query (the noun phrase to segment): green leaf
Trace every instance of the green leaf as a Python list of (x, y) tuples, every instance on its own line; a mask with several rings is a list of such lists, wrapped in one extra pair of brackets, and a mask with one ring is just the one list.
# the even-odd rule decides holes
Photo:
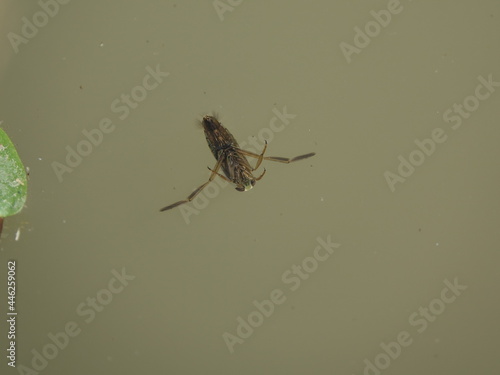
[(26, 170), (13, 144), (8, 136), (3, 129), (0, 129), (0, 217), (5, 217), (13, 215), (21, 211), (25, 203), (27, 195), (27, 181)]

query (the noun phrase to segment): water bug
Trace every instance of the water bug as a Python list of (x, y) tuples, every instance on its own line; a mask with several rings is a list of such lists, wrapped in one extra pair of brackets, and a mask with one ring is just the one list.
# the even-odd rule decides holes
[[(311, 157), (316, 153), (310, 153), (290, 158), (264, 156), (267, 146), (267, 140), (261, 153), (257, 154), (241, 149), (233, 136), (219, 121), (215, 116), (209, 115), (205, 115), (201, 121), (209, 148), (217, 161), (213, 169), (208, 167), (211, 172), (209, 179), (195, 190), (185, 199), (161, 208), (160, 211), (166, 211), (193, 200), (216, 176), (218, 176), (235, 185), (235, 189), (242, 192), (249, 190), (265, 175), (266, 169), (260, 176), (256, 177), (252, 174), (261, 164), (263, 160), (267, 160), (286, 164)], [(256, 158), (257, 160), (255, 167), (251, 166), (246, 157)], [(219, 173), (221, 169), (223, 174)]]

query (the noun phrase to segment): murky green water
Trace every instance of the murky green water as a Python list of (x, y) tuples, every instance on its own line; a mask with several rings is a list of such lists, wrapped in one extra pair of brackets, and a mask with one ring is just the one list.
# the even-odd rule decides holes
[[(220, 0), (194, 4), (170, 1), (4, 1), (0, 7), (0, 120), (30, 172), (28, 201), (22, 213), (5, 221), (0, 248), (0, 296), (4, 323), (0, 329), (0, 346), (16, 358), (1, 357), (1, 374), (370, 374), (444, 374), (497, 373), (498, 312), (499, 210), (498, 159), (500, 80), (498, 43), (500, 7), (496, 2), (319, 1), (309, 5), (299, 1), (257, 2)], [(250, 192), (240, 193), (218, 177), (193, 203), (160, 214), (159, 208), (185, 198), (207, 179), (215, 162), (197, 122), (203, 114), (218, 112), (222, 122), (248, 151), (259, 152), (268, 139), (267, 155), (289, 157), (316, 151), (315, 157), (288, 165), (264, 161), (266, 175)], [(15, 315), (7, 315), (8, 261), (15, 261)]]

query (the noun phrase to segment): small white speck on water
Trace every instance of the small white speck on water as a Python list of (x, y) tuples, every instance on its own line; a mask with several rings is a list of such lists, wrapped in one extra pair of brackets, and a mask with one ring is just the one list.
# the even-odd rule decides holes
[(15, 241), (18, 241), (20, 237), (21, 230), (22, 229), (18, 228), (15, 235)]

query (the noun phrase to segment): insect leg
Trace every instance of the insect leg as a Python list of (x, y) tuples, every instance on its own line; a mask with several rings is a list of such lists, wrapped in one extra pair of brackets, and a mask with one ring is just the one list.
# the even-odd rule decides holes
[(292, 158), (276, 157), (264, 157), (264, 160), (268, 160), (277, 162), (286, 163), (288, 164), (289, 163), (305, 159), (311, 157), (315, 155), (315, 153), (307, 153), (309, 154), (300, 155)]
[[(302, 155), (297, 156), (293, 158), (275, 157), (265, 157), (264, 158), (263, 153), (259, 155), (245, 150), (239, 149), (238, 149), (241, 153), (247, 156), (259, 159), (257, 166), (258, 168), (258, 166), (262, 160), (267, 160), (284, 163), (288, 164), (289, 163), (296, 161), (305, 159), (311, 157), (315, 155), (315, 153), (310, 153)], [(266, 148), (266, 146), (263, 151), (264, 152)], [(267, 146), (267, 141), (266, 144)]]
[[(255, 168), (252, 169), (255, 170), (259, 168), (260, 164), (261, 164), (264, 157), (264, 154), (267, 148), (267, 140), (265, 140), (265, 144), (263, 149), (261, 153), (258, 158)], [(263, 175), (262, 173), (262, 175), (256, 180), (260, 180), (260, 179)]]
[(252, 170), (253, 171), (257, 170), (261, 164), (263, 159), (265, 159), (264, 154), (267, 148), (267, 140), (265, 140), (265, 145), (260, 155), (238, 148), (238, 151), (247, 156), (253, 157), (258, 159), (256, 165)]
[(218, 176), (218, 170), (220, 169), (223, 158), (224, 157), (220, 157), (215, 166), (207, 182), (206, 182), (193, 191), (186, 199), (182, 200), (160, 209), (161, 213), (163, 211), (169, 210), (185, 203), (191, 202), (215, 177), (217, 174)]
[[(232, 181), (230, 179), (223, 175), (218, 172), (215, 172), (217, 175), (225, 180), (230, 183), (232, 183)], [(208, 169), (212, 172), (214, 172), (214, 170), (212, 170), (209, 166)]]
[(257, 181), (258, 181), (262, 179), (266, 172), (266, 169), (264, 167), (263, 173), (258, 177), (254, 179)]

